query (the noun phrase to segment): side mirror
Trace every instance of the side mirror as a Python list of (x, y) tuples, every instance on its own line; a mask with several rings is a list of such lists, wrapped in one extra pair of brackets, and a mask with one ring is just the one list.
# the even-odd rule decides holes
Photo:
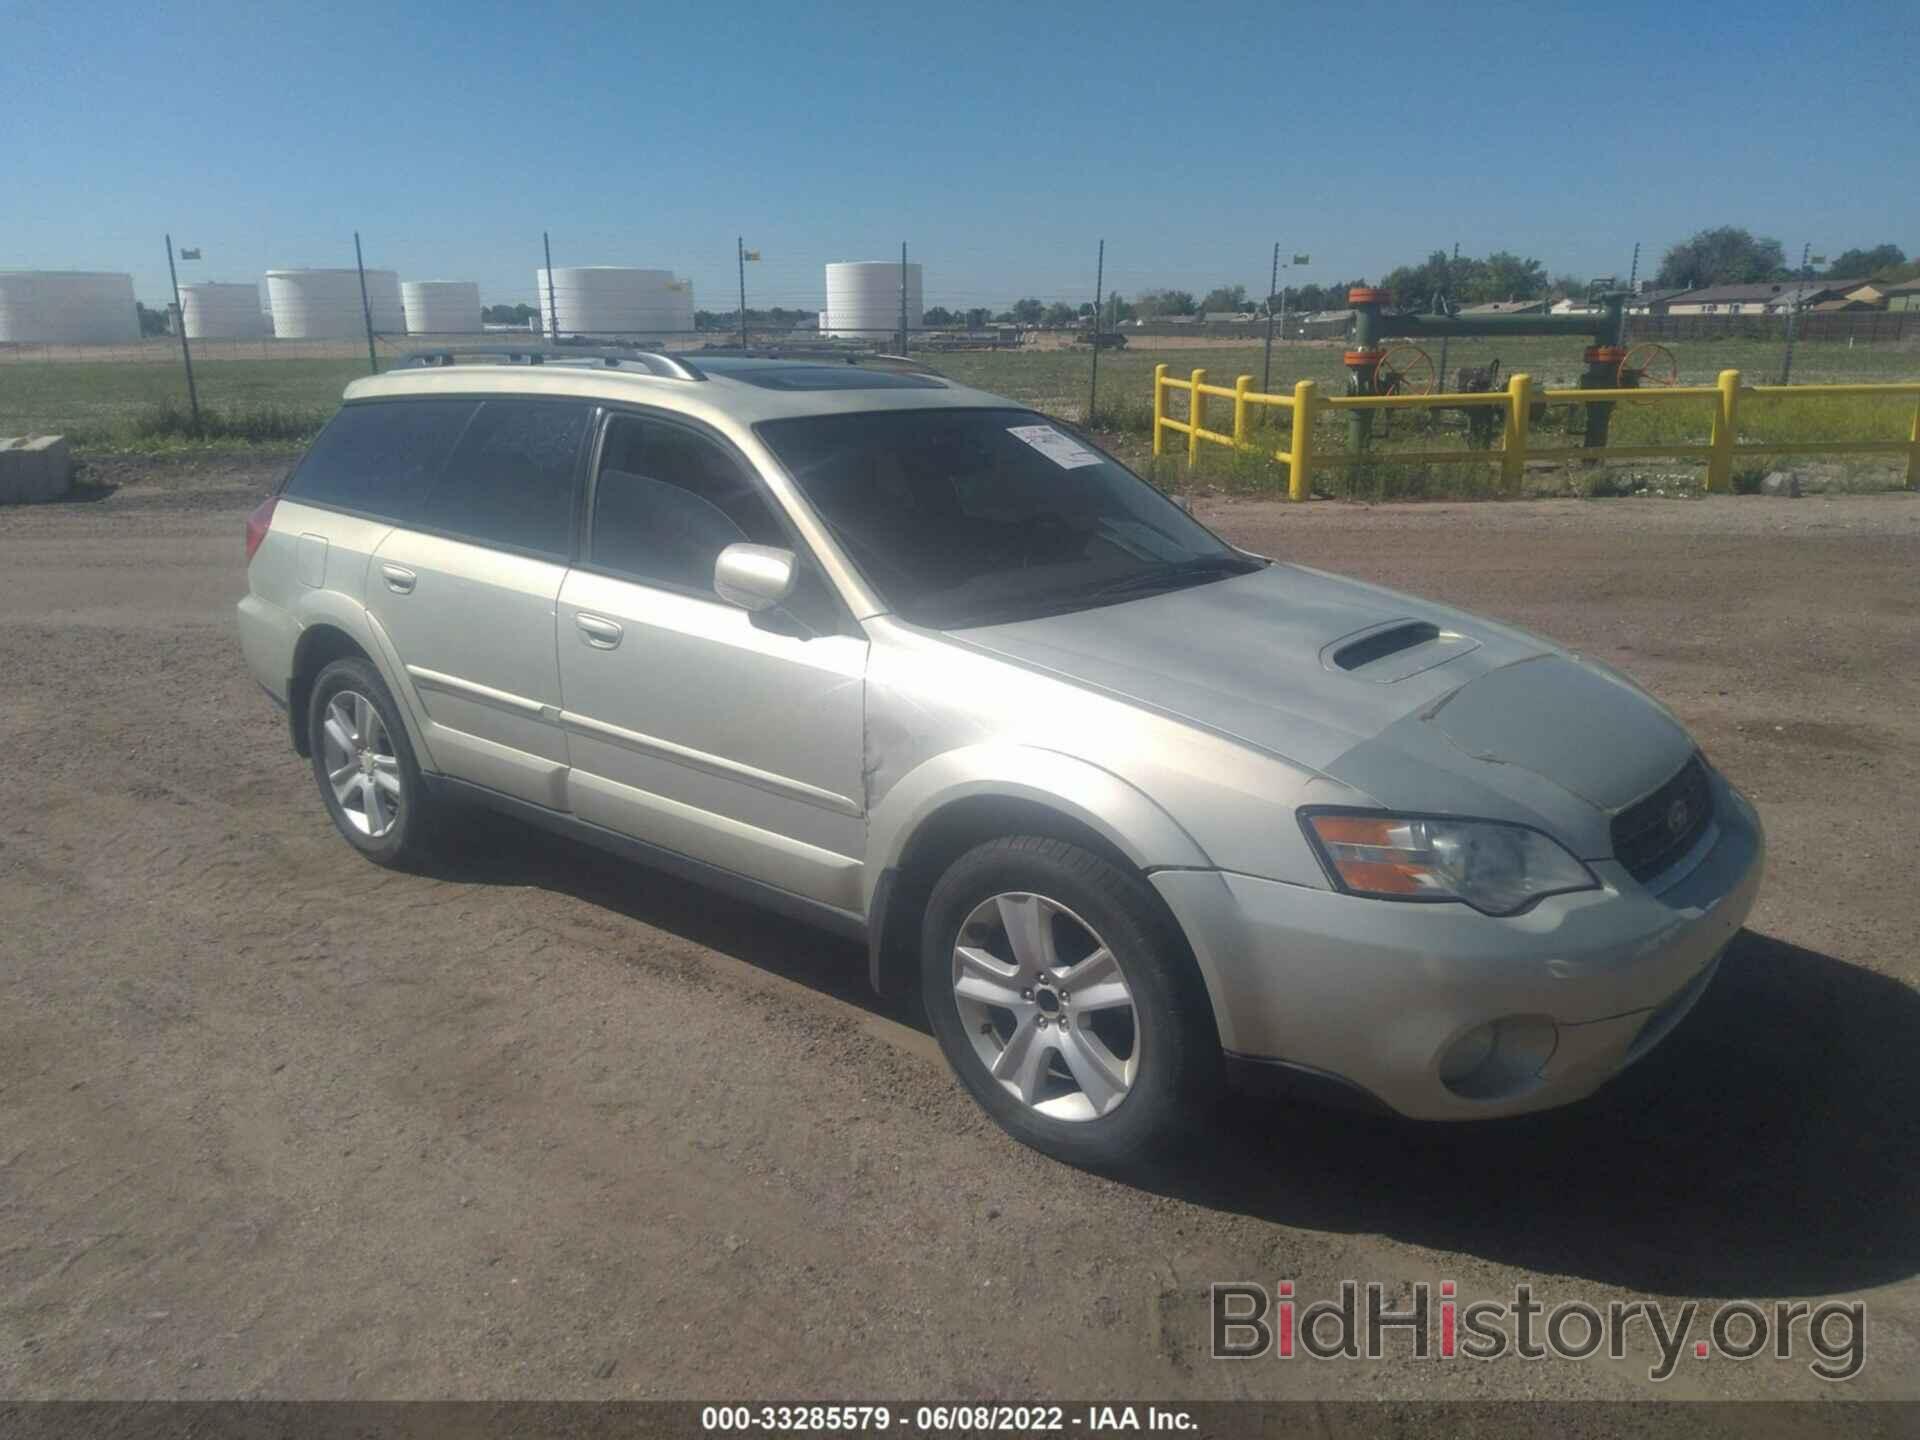
[(715, 560), (714, 588), (720, 598), (753, 613), (770, 609), (783, 603), (791, 593), (795, 582), (796, 560), (794, 553), (788, 549), (737, 542), (724, 548)]

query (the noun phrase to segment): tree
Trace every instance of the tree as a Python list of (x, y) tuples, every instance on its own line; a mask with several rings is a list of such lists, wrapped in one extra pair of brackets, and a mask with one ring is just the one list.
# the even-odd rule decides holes
[(1193, 295), (1189, 292), (1174, 290), (1155, 290), (1144, 292), (1136, 303), (1137, 314), (1143, 319), (1150, 319), (1162, 316), (1186, 316), (1196, 314), (1197, 308)]
[(1278, 300), (1284, 299), (1284, 308), (1294, 313), (1307, 313), (1345, 307), (1345, 290), (1338, 291), (1337, 297), (1330, 288), (1314, 283), (1308, 283), (1297, 287), (1289, 287), (1282, 297), (1274, 297)]
[(1037, 325), (1044, 319), (1046, 312), (1046, 305), (1037, 298), (1029, 297), (1018, 300), (1012, 307), (1011, 314), (1016, 323), (1028, 325)]
[(1785, 277), (1786, 271), (1782, 244), (1772, 237), (1757, 237), (1742, 227), (1724, 226), (1701, 231), (1665, 252), (1656, 283), (1663, 288), (1700, 288), (1713, 285), (1758, 283)]
[(1589, 287), (1588, 282), (1585, 278), (1571, 274), (1562, 274), (1552, 278), (1549, 287), (1549, 293), (1556, 298), (1570, 298), (1584, 301)]
[[(1430, 312), (1441, 298), (1455, 299), (1454, 265), (1445, 250), (1435, 250), (1418, 266), (1403, 265), (1387, 273), (1382, 280), (1382, 287), (1392, 292), (1396, 304), (1402, 308)], [(1463, 272), (1479, 261), (1459, 261), (1459, 267)]]
[(1073, 308), (1064, 302), (1056, 301), (1046, 308), (1044, 323), (1050, 327), (1056, 328), (1070, 326), (1075, 322), (1076, 314)]
[(487, 323), (524, 325), (537, 318), (538, 312), (535, 307), (523, 303), (512, 305), (500, 304), (484, 307), (481, 313), (481, 320)]
[(1116, 292), (1109, 295), (1105, 303), (1105, 323), (1110, 328), (1119, 324), (1123, 321), (1136, 318), (1137, 314), (1136, 307)]
[(965, 317), (966, 326), (970, 329), (984, 329), (992, 320), (992, 315), (989, 307), (974, 307), (967, 311)]
[(136, 306), (141, 336), (146, 337), (159, 336), (172, 333), (167, 309), (154, 310), (137, 301)]
[(1481, 261), (1475, 261), (1463, 282), (1460, 299), (1468, 303), (1534, 298), (1545, 292), (1547, 281), (1545, 267), (1536, 259), (1523, 259), (1506, 251), (1496, 251)]
[(924, 309), (923, 318), (924, 325), (935, 328), (950, 328), (960, 323), (960, 318), (955, 312), (938, 305)]
[(1828, 277), (1841, 279), (1881, 277), (1881, 272), (1894, 270), (1907, 263), (1907, 255), (1897, 244), (1887, 243), (1867, 249), (1849, 249), (1836, 256), (1825, 272)]
[(1216, 287), (1207, 293), (1199, 305), (1199, 310), (1203, 313), (1229, 312), (1236, 313), (1247, 310), (1249, 306), (1246, 287), (1242, 285)]

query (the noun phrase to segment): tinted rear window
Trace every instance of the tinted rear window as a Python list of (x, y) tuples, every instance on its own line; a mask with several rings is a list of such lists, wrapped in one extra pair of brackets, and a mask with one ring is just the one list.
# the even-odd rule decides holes
[(418, 524), (489, 544), (564, 558), (570, 555), (576, 470), (592, 412), (588, 405), (568, 402), (488, 400), (471, 421), (424, 502)]
[(285, 486), (287, 496), (400, 521), (416, 520), (422, 500), (433, 485), (477, 406), (472, 400), (409, 400), (360, 403), (343, 407), (316, 440)]

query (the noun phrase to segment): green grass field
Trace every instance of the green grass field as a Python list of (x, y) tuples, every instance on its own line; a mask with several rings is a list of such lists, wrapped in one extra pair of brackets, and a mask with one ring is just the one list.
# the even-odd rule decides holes
[[(83, 450), (157, 450), (198, 445), (299, 444), (332, 413), (346, 384), (367, 372), (364, 358), (206, 358), (194, 366), (207, 433), (188, 435), (182, 369), (157, 352), (146, 360), (62, 361), (0, 355), (0, 433), (64, 433)], [(1223, 344), (1185, 348), (1139, 348), (1101, 354), (1095, 427), (1131, 464), (1150, 467), (1151, 372), (1162, 361), (1178, 376), (1205, 367), (1211, 382), (1230, 386), (1238, 374), (1262, 375), (1260, 346)], [(1462, 417), (1383, 416), (1375, 440), (1382, 462), (1354, 475), (1331, 467), (1315, 480), (1328, 493), (1386, 496), (1492, 493), (1492, 466), (1470, 462), (1413, 469), (1390, 464), (1394, 448), (1468, 449)], [(1084, 349), (948, 352), (927, 359), (950, 377), (1077, 422), (1087, 417), (1091, 353)], [(1829, 397), (1803, 401), (1748, 401), (1742, 412), (1742, 442), (1907, 438), (1913, 401)], [(1539, 389), (1573, 386), (1581, 369), (1580, 342), (1557, 339), (1456, 340), (1445, 352), (1445, 372), (1501, 360), (1503, 376), (1524, 369)], [(1794, 382), (1890, 382), (1920, 378), (1920, 351), (1823, 343), (1797, 347)], [(1739, 369), (1749, 384), (1777, 382), (1782, 358), (1778, 343), (1727, 341), (1673, 345), (1683, 384), (1710, 384), (1721, 369)], [(1705, 441), (1710, 402), (1685, 405), (1622, 405), (1615, 412), (1612, 435), (1621, 444)], [(1301, 378), (1315, 379), (1326, 394), (1344, 392), (1340, 343), (1276, 345), (1271, 388), (1286, 392)], [(1258, 459), (1204, 445), (1200, 474), (1207, 484), (1258, 491), (1284, 484), (1283, 471)], [(1575, 444), (1581, 420), (1572, 407), (1557, 407), (1535, 431), (1538, 445)], [(1875, 457), (1849, 463), (1864, 485), (1893, 481), (1900, 474), (1893, 461)], [(1345, 416), (1328, 415), (1318, 448), (1330, 455), (1343, 446)], [(1699, 469), (1697, 461), (1641, 462), (1633, 468), (1679, 478)], [(1230, 429), (1230, 401), (1213, 400), (1208, 421), (1213, 428)], [(1285, 414), (1273, 411), (1270, 449), (1285, 445)], [(1164, 485), (1181, 483), (1171, 462), (1163, 461), (1154, 474)], [(1613, 483), (1587, 469), (1578, 489)], [(1171, 413), (1184, 414), (1184, 396), (1175, 393)], [(1184, 438), (1168, 437), (1184, 462)]]

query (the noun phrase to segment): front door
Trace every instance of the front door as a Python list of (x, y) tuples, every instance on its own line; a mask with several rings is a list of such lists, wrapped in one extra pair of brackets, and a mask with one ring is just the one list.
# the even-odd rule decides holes
[(734, 451), (703, 431), (666, 419), (617, 414), (608, 421), (582, 563), (566, 575), (559, 597), (559, 671), (570, 767), (566, 784), (570, 807), (580, 818), (841, 909), (858, 911), (865, 830), (861, 760), (866, 643), (810, 557), (799, 551), (802, 577), (786, 610), (758, 617), (718, 599), (712, 586), (714, 560), (727, 544), (743, 541), (799, 548), (757, 477)]

